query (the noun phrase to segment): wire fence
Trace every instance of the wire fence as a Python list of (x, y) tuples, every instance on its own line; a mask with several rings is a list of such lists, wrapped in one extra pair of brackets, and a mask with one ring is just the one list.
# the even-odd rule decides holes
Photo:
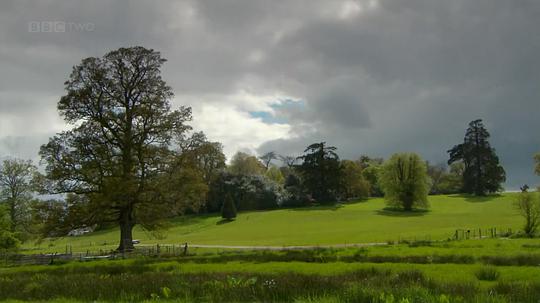
[(113, 250), (104, 250), (102, 249), (93, 251), (89, 250), (85, 252), (73, 252), (72, 247), (68, 244), (64, 253), (57, 253), (59, 252), (40, 254), (30, 254), (6, 253), (0, 254), (0, 260), (5, 266), (14, 265), (34, 265), (57, 264), (73, 260), (86, 261), (104, 259), (122, 259), (140, 257), (178, 257), (188, 255), (188, 243), (173, 245), (144, 245), (138, 246), (133, 251), (125, 252), (120, 252)]
[[(0, 263), (5, 266), (16, 265), (27, 265), (58, 264), (73, 260), (86, 261), (104, 259), (121, 259), (141, 257), (175, 257), (188, 256), (189, 247), (187, 242), (182, 244), (174, 244), (138, 245), (133, 251), (125, 252), (120, 252), (113, 250), (100, 249), (96, 250), (87, 250), (83, 252), (73, 252), (72, 245), (66, 245), (65, 251), (61, 253), (58, 252), (39, 254), (0, 253)], [(460, 240), (511, 237), (515, 231), (510, 228), (501, 228), (493, 227), (490, 228), (456, 229), (454, 233), (448, 240), (456, 241)], [(433, 241), (431, 235), (426, 235), (417, 237), (399, 237), (396, 243), (407, 243), (411, 244), (426, 243)], [(394, 244), (394, 241), (388, 241), (387, 244)]]
[(464, 229), (457, 229), (454, 234), (453, 239), (456, 240), (478, 239), (487, 238), (494, 238), (509, 237), (513, 235), (515, 231), (510, 228), (501, 228), (493, 227), (491, 228), (486, 228)]

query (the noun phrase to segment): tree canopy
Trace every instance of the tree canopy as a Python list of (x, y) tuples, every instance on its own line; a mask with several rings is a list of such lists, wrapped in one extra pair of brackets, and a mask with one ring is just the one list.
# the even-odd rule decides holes
[(540, 224), (540, 201), (538, 198), (536, 193), (532, 193), (528, 192), (528, 186), (524, 186), (526, 187), (522, 187), (522, 191), (516, 198), (514, 205), (524, 219), (523, 230), (527, 236), (532, 237), (534, 236)]
[(463, 192), (481, 196), (490, 193), (496, 192), (502, 190), (502, 184), (506, 179), (504, 168), (499, 163), (499, 159), (495, 152), (495, 149), (491, 147), (488, 140), (490, 135), (484, 126), (481, 119), (470, 122), (463, 143), (456, 145), (448, 151), (450, 157), (448, 165), (462, 160), (464, 165), (463, 180)]
[(335, 202), (340, 188), (341, 168), (339, 158), (336, 152), (337, 148), (332, 146), (327, 146), (325, 142), (311, 144), (304, 151), (304, 155), (298, 158), (303, 162), (297, 167), (303, 179), (303, 185), (316, 201), (320, 203), (330, 203)]
[(5, 205), (0, 204), (0, 252), (13, 250), (19, 247), (20, 241), (16, 238), (15, 233), (10, 231), (11, 227), (9, 226), (11, 225), (8, 212)]
[(427, 197), (429, 190), (429, 179), (427, 175), (426, 163), (416, 154), (412, 153), (400, 153), (394, 155), (382, 165), (380, 177), (380, 183), (384, 192), (386, 201), (390, 207), (398, 207), (402, 208), (406, 211), (410, 211), (416, 207), (423, 208), (428, 207)]
[(268, 169), (272, 161), (278, 159), (278, 154), (277, 154), (273, 151), (269, 151), (271, 152), (268, 152), (259, 157), (260, 160), (263, 161), (264, 166)]
[(267, 171), (265, 174), (265, 177), (270, 180), (273, 181), (278, 184), (283, 184), (285, 180), (285, 179), (281, 171), (278, 167), (274, 166), (271, 166)]
[(368, 183), (369, 187), (369, 195), (371, 196), (382, 197), (384, 194), (381, 188), (379, 181), (380, 172), (382, 164), (385, 161), (381, 158), (375, 158), (373, 159), (367, 156), (361, 156), (359, 160), (356, 161), (362, 169), (362, 174), (364, 178)]
[(341, 197), (344, 199), (359, 198), (363, 199), (368, 197), (370, 188), (369, 182), (365, 179), (362, 173), (362, 169), (360, 165), (354, 161), (348, 160), (342, 160), (341, 163), (342, 168), (341, 185), (342, 190)]
[(30, 211), (30, 206), (35, 186), (34, 182), (37, 174), (37, 169), (30, 160), (13, 159), (9, 159), (0, 164), (0, 202), (6, 203), (6, 209), (9, 219), (9, 230), (13, 233), (24, 233), (27, 229), (31, 218)]
[(248, 154), (243, 152), (238, 152), (231, 158), (231, 163), (229, 167), (229, 171), (234, 174), (239, 175), (262, 175), (266, 172), (266, 168), (263, 163), (261, 163), (257, 157)]

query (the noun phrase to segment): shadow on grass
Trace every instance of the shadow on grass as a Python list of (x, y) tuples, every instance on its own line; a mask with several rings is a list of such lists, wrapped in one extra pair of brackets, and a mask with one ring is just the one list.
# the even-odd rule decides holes
[(174, 232), (175, 235), (188, 235), (212, 226), (215, 225), (215, 220), (217, 216), (221, 217), (221, 215), (217, 213), (210, 213), (206, 214), (202, 214), (198, 215), (192, 214), (181, 216), (173, 219), (168, 222), (170, 227), (175, 228), (179, 227), (179, 229), (175, 229)]
[(289, 211), (305, 211), (324, 210), (330, 210), (335, 211), (343, 207), (344, 205), (340, 203), (335, 203), (337, 204), (323, 205), (316, 205), (300, 207), (290, 208)]
[(235, 221), (234, 219), (230, 220), (231, 219), (223, 219), (219, 220), (217, 223), (216, 221), (216, 225), (221, 225), (233, 222)]
[(175, 225), (185, 225), (198, 224), (204, 221), (209, 218), (212, 218), (217, 216), (221, 216), (221, 214), (216, 212), (216, 213), (191, 214), (188, 214), (173, 218), (169, 222)]
[(453, 198), (459, 198), (471, 203), (478, 203), (489, 202), (497, 198), (502, 197), (502, 195), (500, 194), (492, 194), (484, 196), (477, 196), (469, 194), (454, 194), (456, 195), (451, 195), (448, 197)]
[(411, 211), (405, 211), (401, 209), (397, 208), (390, 208), (389, 207), (379, 210), (375, 212), (379, 215), (380, 215), (396, 217), (412, 217), (423, 216), (429, 213), (430, 211), (426, 209), (415, 209)]
[(369, 201), (371, 199), (367, 198), (356, 198), (352, 199), (346, 200), (340, 202), (340, 203), (348, 205), (363, 203), (365, 203)]

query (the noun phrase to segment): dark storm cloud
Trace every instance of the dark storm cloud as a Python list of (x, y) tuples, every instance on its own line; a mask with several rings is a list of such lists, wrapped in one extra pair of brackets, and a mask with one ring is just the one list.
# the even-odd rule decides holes
[[(336, 20), (316, 20), (284, 39), (303, 53), (306, 58), (316, 58), (321, 77), (310, 81), (309, 89), (318, 93), (320, 84), (342, 74), (354, 79), (348, 87), (364, 100), (371, 123), (368, 128), (357, 130), (352, 127), (333, 128), (327, 123), (306, 135), (288, 140), (277, 140), (261, 146), (260, 151), (272, 149), (293, 153), (292, 147), (305, 146), (311, 142), (324, 140), (333, 142), (345, 157), (356, 157), (363, 153), (386, 156), (396, 151), (416, 151), (432, 162), (445, 162), (447, 158), (445, 151), (461, 141), (468, 121), (482, 117), (492, 134), (492, 145), (496, 147), (508, 173), (508, 185), (515, 189), (519, 184), (539, 182), (532, 174), (532, 153), (540, 149), (540, 137), (533, 131), (540, 128), (540, 119), (536, 118), (540, 104), (540, 61), (536, 59), (540, 49), (540, 3), (531, 1), (518, 2), (488, 1), (381, 1), (378, 9), (369, 14), (347, 22)], [(334, 110), (340, 103), (327, 102), (317, 109), (322, 114)], [(333, 120), (347, 119), (348, 115), (340, 115)]]
[[(248, 116), (248, 111), (267, 111), (251, 99), (233, 100), (240, 90), (255, 96), (280, 96), (302, 101), (303, 106), (275, 107), (276, 119), (289, 123), (290, 135), (263, 143), (258, 150), (262, 152), (272, 150), (287, 154), (299, 154), (308, 143), (323, 141), (338, 146), (342, 157), (353, 158), (363, 154), (386, 157), (397, 151), (415, 151), (432, 162), (446, 162), (446, 150), (462, 140), (468, 121), (482, 117), (492, 135), (492, 142), (508, 172), (508, 186), (514, 188), (523, 183), (539, 183), (532, 173), (532, 153), (540, 150), (538, 109), (540, 104), (540, 1), (476, 0), (435, 1), (429, 0), (383, 1), (368, 0), (348, 1), (225, 1), (69, 1), (2, 1), (0, 8), (0, 153), (32, 157), (46, 138), (63, 127), (54, 109), (72, 66), (86, 56), (100, 56), (108, 51), (122, 46), (141, 45), (161, 51), (168, 60), (163, 69), (164, 77), (177, 93), (178, 101), (199, 108), (209, 105)], [(58, 21), (93, 25), (92, 30), (76, 30), (60, 33), (33, 33), (28, 30), (29, 22)], [(239, 130), (228, 124), (220, 126), (233, 134)], [(201, 120), (215, 121), (212, 115)], [(256, 134), (259, 141), (266, 134)]]

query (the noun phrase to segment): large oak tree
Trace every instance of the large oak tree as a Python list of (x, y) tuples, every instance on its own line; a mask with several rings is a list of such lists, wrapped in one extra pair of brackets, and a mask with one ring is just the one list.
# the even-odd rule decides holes
[(119, 252), (133, 249), (132, 232), (134, 225), (140, 224), (147, 228), (154, 228), (166, 217), (189, 206), (182, 198), (175, 182), (182, 182), (182, 176), (175, 176), (177, 155), (170, 146), (176, 138), (183, 138), (190, 127), (185, 123), (191, 119), (191, 109), (184, 106), (172, 111), (170, 103), (173, 94), (171, 89), (160, 76), (160, 68), (165, 61), (158, 52), (141, 47), (130, 47), (112, 51), (101, 58), (87, 58), (74, 68), (69, 78), (65, 83), (66, 94), (59, 100), (58, 109), (61, 115), (73, 128), (58, 134), (42, 147), (40, 153), (47, 165), (46, 170), (50, 182), (48, 191), (52, 193), (68, 193), (78, 196), (70, 200), (86, 209), (80, 225), (86, 225), (107, 222), (116, 222), (120, 228)]

